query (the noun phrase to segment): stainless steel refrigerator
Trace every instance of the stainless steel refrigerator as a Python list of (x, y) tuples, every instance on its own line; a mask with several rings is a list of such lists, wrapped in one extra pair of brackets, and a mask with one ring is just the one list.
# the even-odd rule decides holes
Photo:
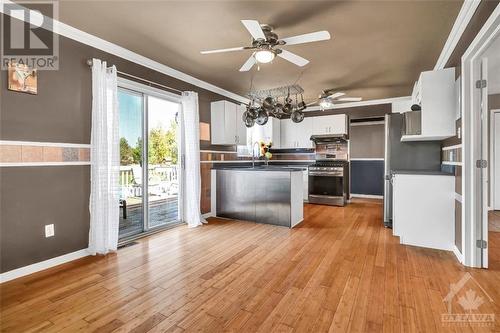
[(413, 142), (401, 142), (404, 115), (395, 112), (394, 114), (385, 115), (385, 156), (384, 179), (384, 225), (387, 227), (392, 227), (392, 172), (396, 170), (415, 171), (441, 171), (441, 144), (439, 141)]

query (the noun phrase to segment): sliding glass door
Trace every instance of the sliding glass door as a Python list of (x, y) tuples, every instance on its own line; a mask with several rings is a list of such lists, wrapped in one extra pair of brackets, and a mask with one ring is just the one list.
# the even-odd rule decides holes
[(119, 101), (120, 127), (120, 185), (121, 189), (120, 204), (120, 225), (119, 229), (120, 239), (128, 238), (146, 232), (178, 223), (182, 220), (180, 205), (181, 181), (182, 173), (179, 167), (180, 146), (180, 133), (178, 121), (180, 109), (179, 101), (173, 96), (167, 95), (147, 87), (122, 82), (118, 95)]
[(120, 156), (120, 214), (119, 233), (120, 237), (133, 235), (143, 232), (144, 218), (144, 208), (143, 184), (142, 180), (144, 162), (142, 153), (143, 149), (143, 114), (144, 106), (143, 95), (140, 93), (120, 89), (118, 93), (119, 111)]
[(151, 96), (147, 96), (148, 132), (148, 178), (149, 182), (148, 191), (148, 215), (149, 219), (148, 224), (149, 229), (157, 227), (180, 220), (179, 209), (179, 150), (178, 146), (179, 142), (178, 120), (179, 104), (166, 100)]

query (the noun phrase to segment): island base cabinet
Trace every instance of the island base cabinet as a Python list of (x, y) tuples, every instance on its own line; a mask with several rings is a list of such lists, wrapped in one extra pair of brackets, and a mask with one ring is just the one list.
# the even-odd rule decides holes
[(212, 171), (212, 178), (212, 198), (216, 198), (212, 206), (215, 211), (217, 217), (228, 218), (289, 227), (290, 228), (301, 222), (303, 218), (302, 171), (255, 171), (228, 169)]

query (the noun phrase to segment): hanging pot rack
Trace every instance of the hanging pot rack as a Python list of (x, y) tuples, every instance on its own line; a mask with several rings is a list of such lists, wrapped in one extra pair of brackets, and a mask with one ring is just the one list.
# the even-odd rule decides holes
[(298, 123), (304, 119), (304, 111), (306, 107), (303, 97), (303, 88), (297, 84), (284, 86), (270, 89), (250, 91), (247, 95), (250, 99), (250, 103), (247, 105), (247, 109), (244, 113), (242, 119), (246, 126), (250, 128), (254, 126), (254, 124), (265, 125), (270, 117), (274, 117), (278, 119), (289, 117), (293, 122)]

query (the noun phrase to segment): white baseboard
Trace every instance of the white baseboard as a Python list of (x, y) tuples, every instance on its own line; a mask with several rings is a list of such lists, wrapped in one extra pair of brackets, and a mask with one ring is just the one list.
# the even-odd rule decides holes
[(457, 258), (459, 262), (463, 264), (463, 256), (461, 252), (460, 252), (456, 246), (455, 244), (453, 247), (453, 252)]
[(40, 262), (26, 266), (6, 272), (0, 274), (0, 283), (2, 283), (18, 278), (41, 271), (50, 268), (72, 261), (81, 258), (85, 257), (90, 255), (87, 248), (70, 253), (66, 254), (53, 258)]
[(362, 198), (380, 199), (383, 199), (383, 195), (373, 195), (359, 194), (355, 194), (351, 193), (350, 195), (351, 197)]
[(211, 212), (207, 212), (209, 213), (202, 214), (202, 217), (205, 219), (211, 217), (216, 217), (214, 216), (216, 215)]

